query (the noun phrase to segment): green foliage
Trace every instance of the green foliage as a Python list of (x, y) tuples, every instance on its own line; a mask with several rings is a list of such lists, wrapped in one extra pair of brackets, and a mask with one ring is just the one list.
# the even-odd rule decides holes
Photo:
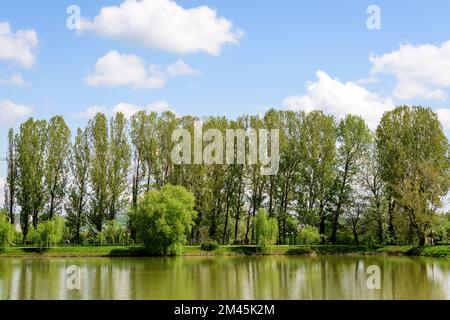
[(37, 231), (38, 239), (40, 246), (45, 247), (50, 247), (53, 245), (61, 243), (63, 234), (64, 224), (64, 220), (59, 217), (52, 218), (54, 219), (41, 222), (38, 227)]
[(219, 247), (219, 243), (216, 241), (209, 241), (201, 244), (201, 250), (206, 251), (213, 251), (218, 249)]
[(160, 255), (173, 255), (181, 253), (182, 246), (187, 240), (187, 234), (191, 231), (197, 213), (194, 211), (195, 199), (193, 195), (184, 188), (180, 186), (165, 185), (161, 190), (153, 190), (149, 192), (139, 201), (136, 213), (138, 235), (142, 240), (146, 248), (151, 254)]
[(403, 106), (384, 114), (377, 131), (376, 138), (378, 157), (381, 167), (381, 175), (387, 186), (388, 195), (393, 201), (389, 211), (392, 234), (394, 230), (394, 222), (396, 222), (395, 229), (399, 234), (393, 234), (389, 236), (408, 242), (416, 240), (421, 245), (425, 244), (427, 234), (434, 219), (434, 212), (431, 208), (442, 206), (441, 199), (447, 192), (449, 187), (449, 172), (450, 164), (448, 156), (449, 152), (449, 145), (436, 114), (429, 108)]
[(9, 246), (15, 239), (15, 233), (13, 225), (12, 226), (8, 217), (7, 218), (7, 213), (3, 211), (0, 211), (0, 246)]
[[(279, 129), (279, 172), (274, 176), (264, 176), (261, 163), (210, 164), (178, 165), (172, 162), (173, 147), (181, 142), (171, 140), (175, 128), (181, 128), (194, 139), (185, 139), (188, 147), (194, 144), (197, 118), (192, 116), (179, 117), (171, 112), (157, 113), (137, 112), (128, 122), (123, 114), (118, 113), (108, 120), (104, 114), (97, 114), (84, 130), (78, 129), (72, 145), (70, 132), (62, 117), (56, 116), (48, 121), (29, 119), (21, 125), (16, 135), (11, 129), (8, 139), (5, 203), (9, 219), (14, 219), (15, 209), (20, 209), (20, 223), (24, 240), (45, 244), (55, 242), (47, 236), (42, 241), (42, 222), (65, 211), (67, 231), (62, 238), (77, 243), (124, 243), (124, 233), (136, 243), (137, 237), (157, 254), (179, 253), (179, 244), (187, 241), (193, 244), (214, 240), (224, 244), (234, 243), (239, 245), (255, 243), (264, 248), (274, 243), (295, 245), (301, 243), (377, 244), (392, 243), (449, 243), (450, 228), (437, 209), (442, 207), (441, 199), (448, 191), (450, 184), (449, 144), (435, 113), (424, 107), (400, 107), (384, 114), (374, 138), (365, 123), (359, 116), (349, 115), (339, 121), (321, 111), (301, 112), (270, 110), (263, 115), (244, 115), (235, 120), (219, 117), (210, 117), (203, 122), (203, 132), (211, 128), (224, 135), (230, 128), (244, 133), (235, 139), (235, 152), (238, 144), (243, 145), (246, 153), (255, 151), (249, 143), (252, 138), (251, 129)], [(181, 185), (198, 201), (182, 211), (199, 213), (175, 218), (177, 195), (166, 196), (163, 185)], [(217, 157), (214, 146), (221, 142), (214, 137), (203, 147), (213, 157)], [(128, 211), (126, 230), (113, 220)], [(268, 213), (258, 215), (257, 208), (264, 208)], [(245, 154), (237, 154), (235, 160), (245, 159)], [(299, 223), (306, 225), (305, 230), (299, 231)], [(275, 150), (270, 143), (268, 156)]]
[(47, 140), (47, 123), (43, 120), (35, 120), (32, 117), (20, 126), (19, 133), (15, 136), (16, 144), (17, 174), (17, 202), (21, 209), (20, 214), (20, 221), (24, 239), (26, 239), (29, 227), (30, 219), (35, 229), (39, 222), (39, 215), (44, 208), (45, 202), (44, 182), (45, 166), (45, 151)]
[(319, 231), (316, 227), (308, 225), (305, 225), (299, 232), (299, 244), (304, 245), (315, 245), (320, 243), (321, 239), (321, 237)]
[(112, 221), (115, 219), (116, 215), (126, 207), (127, 203), (126, 191), (128, 184), (128, 171), (130, 164), (130, 148), (127, 139), (126, 128), (127, 122), (124, 115), (119, 112), (110, 120), (110, 128), (108, 148), (108, 185), (109, 206), (108, 211), (108, 219)]
[(255, 236), (256, 244), (261, 247), (263, 251), (268, 249), (276, 243), (278, 234), (278, 224), (276, 219), (268, 217), (264, 208), (260, 208), (255, 219)]
[(65, 207), (66, 211), (66, 224), (69, 229), (70, 234), (69, 238), (77, 243), (81, 243), (81, 230), (85, 225), (87, 220), (86, 213), (88, 209), (88, 197), (89, 169), (91, 157), (89, 142), (89, 132), (86, 130), (77, 129), (77, 133), (70, 157), (69, 161), (72, 177), (69, 188), (68, 196), (68, 200)]
[(123, 225), (122, 225), (115, 220), (112, 220), (107, 222), (103, 231), (102, 232), (104, 236), (105, 240), (108, 244), (112, 244), (114, 245), (123, 242), (126, 236), (126, 232), (127, 232)]
[(55, 116), (48, 122), (47, 135), (48, 139), (46, 147), (45, 158), (45, 174), (44, 185), (46, 201), (45, 218), (51, 220), (55, 214), (60, 214), (62, 210), (62, 206), (66, 191), (66, 184), (68, 177), (68, 157), (70, 150), (70, 137), (71, 133), (62, 116)]
[(101, 232), (105, 221), (108, 216), (108, 203), (109, 199), (108, 188), (108, 166), (109, 162), (108, 155), (108, 129), (106, 116), (102, 114), (97, 114), (94, 118), (89, 121), (88, 128), (91, 141), (91, 160), (89, 176), (90, 176), (90, 186), (92, 190), (90, 194), (90, 210), (88, 211), (87, 218), (90, 225), (94, 228), (96, 232)]

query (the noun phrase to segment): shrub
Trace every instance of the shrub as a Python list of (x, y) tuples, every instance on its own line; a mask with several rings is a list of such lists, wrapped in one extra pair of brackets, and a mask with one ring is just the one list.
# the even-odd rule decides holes
[(15, 235), (14, 226), (12, 225), (11, 224), (7, 215), (2, 212), (0, 212), (0, 246), (8, 246), (12, 243), (11, 242), (15, 240)]
[(40, 242), (40, 236), (38, 230), (36, 229), (32, 226), (30, 226), (27, 234), (26, 241), (24, 244), (30, 243), (38, 245)]
[(106, 242), (114, 245), (119, 243), (123, 240), (124, 236), (125, 230), (124, 226), (123, 226), (115, 220), (111, 221), (107, 221), (105, 228), (102, 232), (104, 236)]
[(187, 240), (187, 235), (191, 230), (194, 224), (194, 219), (197, 214), (194, 210), (195, 200), (194, 196), (183, 187), (179, 186), (166, 185), (160, 190), (153, 190), (147, 193), (139, 202), (136, 212), (136, 229), (138, 236), (143, 242), (145, 247), (150, 254), (157, 255), (175, 255), (181, 253), (182, 246)]
[(218, 249), (219, 247), (219, 245), (217, 241), (208, 241), (210, 242), (206, 242), (201, 245), (201, 250), (206, 251), (213, 251)]
[(63, 234), (64, 222), (61, 217), (56, 217), (51, 220), (41, 222), (38, 226), (37, 233), (38, 233), (39, 241), (40, 246), (46, 247), (50, 247), (55, 244), (61, 243)]
[(266, 213), (265, 209), (260, 208), (255, 218), (255, 234), (256, 244), (261, 248), (263, 252), (267, 251), (270, 247), (272, 245), (276, 243), (277, 239), (278, 227), (276, 218), (269, 218)]
[(318, 229), (315, 227), (308, 225), (304, 226), (299, 232), (299, 238), (300, 244), (305, 245), (310, 245), (319, 244), (321, 240), (321, 237)]

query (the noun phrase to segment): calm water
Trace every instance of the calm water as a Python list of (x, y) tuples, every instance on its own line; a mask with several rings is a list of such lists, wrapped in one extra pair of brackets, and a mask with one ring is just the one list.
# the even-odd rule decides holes
[[(402, 257), (345, 257), (325, 256), (319, 257), (190, 257), (168, 258), (98, 258), (54, 259), (0, 258), (0, 299), (450, 299), (450, 260)], [(381, 290), (367, 290), (367, 268), (371, 265), (379, 265), (381, 272)], [(79, 272), (81, 290), (70, 289), (70, 283), (76, 283), (72, 275), (66, 271), (73, 265)]]

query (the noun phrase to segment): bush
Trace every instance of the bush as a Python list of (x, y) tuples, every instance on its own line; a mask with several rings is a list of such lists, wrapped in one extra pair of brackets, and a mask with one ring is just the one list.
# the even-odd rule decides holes
[(60, 217), (56, 217), (51, 220), (41, 222), (38, 226), (37, 230), (39, 241), (39, 245), (43, 247), (50, 247), (55, 244), (61, 243), (62, 239), (64, 224), (64, 220)]
[(30, 226), (27, 234), (26, 241), (24, 244), (30, 243), (38, 245), (40, 242), (40, 236), (38, 230), (36, 229), (32, 226)]
[(210, 242), (206, 242), (201, 245), (201, 250), (206, 251), (213, 251), (218, 249), (219, 247), (219, 245), (217, 241), (208, 241)]
[(107, 221), (105, 228), (102, 232), (104, 236), (105, 241), (110, 244), (114, 245), (122, 242), (124, 238), (125, 228), (119, 223), (115, 220), (111, 221)]
[(15, 232), (13, 224), (12, 226), (7, 215), (2, 212), (0, 212), (0, 246), (9, 246), (15, 239)]
[(304, 226), (299, 232), (299, 240), (300, 244), (305, 245), (310, 245), (319, 244), (321, 240), (321, 237), (318, 229), (315, 227), (308, 225)]
[(274, 218), (268, 218), (267, 214), (265, 209), (260, 208), (255, 218), (255, 234), (256, 244), (261, 248), (263, 252), (267, 251), (271, 245), (275, 244), (277, 240), (278, 230), (277, 220)]
[(139, 202), (136, 212), (136, 229), (138, 236), (143, 242), (145, 247), (150, 254), (155, 255), (173, 255), (180, 254), (182, 250), (182, 246), (187, 240), (187, 235), (191, 230), (194, 224), (194, 220), (197, 214), (194, 210), (195, 200), (194, 196), (184, 188), (180, 186), (165, 185), (161, 190), (153, 190), (147, 193)]

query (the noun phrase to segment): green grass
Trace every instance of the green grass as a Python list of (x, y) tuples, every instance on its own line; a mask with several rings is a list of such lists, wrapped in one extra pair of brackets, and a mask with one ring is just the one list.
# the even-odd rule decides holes
[(423, 247), (419, 247), (413, 248), (407, 254), (419, 256), (440, 257), (450, 257), (450, 246), (427, 246)]
[[(329, 245), (317, 245), (291, 246), (282, 245), (278, 246), (273, 246), (263, 252), (256, 246), (220, 246), (216, 250), (208, 251), (201, 250), (199, 246), (183, 246), (183, 256), (223, 256), (246, 255), (260, 255), (264, 254), (275, 255), (383, 255), (396, 256), (407, 255), (437, 257), (450, 257), (450, 246), (427, 246), (423, 247), (409, 246), (373, 246), (375, 247), (361, 246)], [(139, 246), (132, 246), (128, 247), (118, 246), (65, 246), (61, 247), (43, 248), (21, 247), (16, 247), (0, 248), (0, 258), (3, 257), (142, 257), (147, 255), (145, 249)]]

